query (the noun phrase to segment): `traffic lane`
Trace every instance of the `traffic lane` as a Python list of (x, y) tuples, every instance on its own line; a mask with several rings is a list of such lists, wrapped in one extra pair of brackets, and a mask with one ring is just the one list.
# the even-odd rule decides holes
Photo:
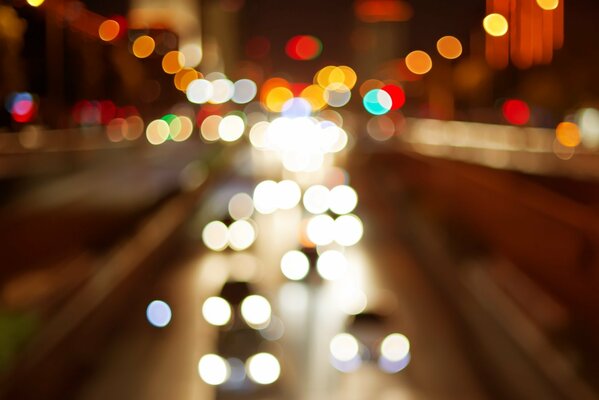
[[(105, 399), (165, 399), (169, 398), (184, 399), (213, 398), (214, 394), (213, 388), (202, 383), (197, 372), (197, 364), (201, 355), (211, 351), (217, 332), (201, 320), (200, 306), (204, 295), (204, 290), (215, 291), (211, 280), (202, 279), (200, 258), (193, 255), (185, 260), (163, 265), (161, 273), (153, 278), (148, 287), (144, 288), (143, 301), (138, 301), (129, 313), (130, 318), (119, 330), (112, 345), (104, 353), (101, 364), (83, 388), (77, 398), (86, 400)], [(169, 304), (173, 313), (171, 322), (164, 328), (157, 328), (150, 325), (146, 317), (146, 306), (155, 299), (161, 299)]]
[[(211, 327), (201, 318), (201, 306), (206, 298), (217, 294), (226, 280), (251, 280), (257, 289), (257, 293), (267, 296), (273, 306), (273, 313), (284, 321), (284, 336), (271, 347), (282, 364), (282, 375), (279, 383), (264, 391), (276, 395), (299, 399), (336, 398), (346, 391), (340, 386), (345, 378), (330, 365), (328, 348), (330, 339), (344, 329), (345, 315), (338, 309), (335, 289), (329, 284), (316, 285), (283, 281), (278, 268), (279, 253), (284, 249), (276, 250), (276, 246), (271, 246), (267, 251), (276, 264), (264, 264), (265, 257), (257, 257), (249, 253), (215, 253), (193, 254), (179, 266), (170, 266), (157, 281), (156, 296), (146, 296), (146, 303), (159, 297), (171, 305), (174, 319), (167, 327), (159, 330), (150, 326), (142, 319), (144, 311), (140, 304), (135, 313), (134, 321), (123, 330), (124, 334), (113, 347), (102, 367), (83, 392), (81, 399), (110, 398), (163, 398), (171, 385), (177, 384), (177, 398), (239, 398), (239, 393), (216, 390), (202, 382), (198, 374), (198, 362), (203, 355), (217, 352), (217, 328)], [(243, 394), (244, 398), (259, 398), (261, 392)], [(278, 236), (295, 235), (293, 231), (285, 229)], [(289, 225), (272, 222), (273, 228)], [(263, 228), (261, 232), (265, 239), (271, 238)], [(174, 384), (170, 379), (171, 375), (179, 377)], [(363, 398), (368, 398), (369, 393), (361, 391)], [(277, 219), (275, 215), (265, 219)], [(264, 227), (269, 225), (262, 221)]]
[[(71, 286), (70, 277), (85, 276), (93, 272), (91, 259), (99, 256), (135, 228), (143, 216), (151, 212), (160, 201), (172, 193), (179, 191), (184, 183), (184, 173), (202, 153), (197, 146), (177, 146), (151, 147), (146, 149), (128, 148), (87, 155), (90, 159), (84, 168), (57, 175), (50, 175), (40, 179), (25, 180), (16, 186), (14, 197), (0, 208), (0, 223), (5, 229), (0, 234), (0, 241), (4, 249), (0, 266), (0, 280), (3, 284), (3, 304), (11, 308), (24, 308), (36, 298), (44, 297), (42, 292), (57, 292), (51, 287)], [(46, 282), (52, 282), (62, 276), (66, 282), (32, 291), (31, 298), (19, 300), (19, 304), (14, 304), (12, 293), (20, 291), (13, 288), (23, 288), (27, 291), (44, 276), (53, 276)], [(66, 264), (83, 266), (73, 273), (61, 273)], [(54, 158), (60, 159), (63, 154), (52, 154)], [(90, 260), (86, 263), (80, 262), (84, 258)]]
[(464, 339), (461, 329), (445, 300), (416, 262), (401, 240), (401, 235), (395, 221), (401, 222), (394, 200), (397, 192), (402, 190), (401, 183), (392, 171), (379, 166), (377, 171), (360, 163), (367, 161), (356, 156), (355, 162), (349, 170), (353, 177), (352, 181), (360, 196), (359, 210), (365, 223), (365, 245), (371, 255), (375, 268), (381, 279), (396, 296), (398, 306), (394, 315), (391, 319), (399, 331), (403, 331), (410, 338), (412, 347), (412, 358), (408, 367), (402, 372), (409, 381), (414, 398), (451, 399), (461, 397), (471, 399), (486, 399), (491, 398), (482, 383), (480, 376), (468, 356), (468, 346)]

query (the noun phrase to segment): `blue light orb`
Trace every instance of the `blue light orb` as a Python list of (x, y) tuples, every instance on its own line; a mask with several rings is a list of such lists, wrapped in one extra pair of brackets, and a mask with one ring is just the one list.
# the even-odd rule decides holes
[(149, 323), (155, 327), (162, 328), (168, 325), (172, 317), (172, 313), (170, 308), (168, 304), (163, 301), (159, 300), (153, 300), (148, 306), (146, 310), (146, 315)]

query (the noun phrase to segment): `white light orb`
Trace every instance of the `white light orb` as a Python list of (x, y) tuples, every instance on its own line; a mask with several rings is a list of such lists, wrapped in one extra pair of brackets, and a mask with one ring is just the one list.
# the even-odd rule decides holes
[(206, 383), (213, 386), (221, 385), (226, 382), (230, 375), (230, 367), (227, 360), (215, 354), (205, 354), (200, 360), (198, 364), (198, 372), (201, 379)]
[(328, 215), (323, 214), (312, 217), (309, 221), (307, 225), (306, 232), (309, 240), (314, 244), (323, 246), (332, 243), (335, 237), (335, 221)]
[(305, 192), (303, 198), (303, 202), (305, 209), (309, 212), (313, 214), (321, 214), (327, 211), (329, 207), (329, 189), (322, 185), (313, 185), (308, 188)]
[(205, 226), (202, 232), (202, 238), (205, 245), (210, 249), (216, 251), (220, 251), (224, 250), (227, 246), (229, 241), (229, 231), (227, 227), (223, 222), (219, 221), (212, 221)]
[(250, 295), (243, 300), (241, 304), (241, 312), (242, 316), (248, 325), (255, 328), (260, 328), (265, 326), (269, 322), (271, 315), (271, 306), (267, 299), (259, 295)]
[(332, 281), (342, 279), (348, 271), (348, 262), (344, 254), (336, 250), (327, 250), (318, 257), (317, 264), (317, 272), (323, 279)]
[(309, 261), (307, 257), (303, 252), (296, 250), (291, 250), (284, 254), (281, 259), (280, 266), (282, 272), (285, 277), (291, 280), (300, 280), (306, 277), (309, 271)]
[(252, 126), (249, 133), (249, 138), (250, 142), (254, 148), (259, 149), (265, 149), (267, 145), (266, 138), (267, 131), (270, 123), (266, 121), (259, 121)]
[(255, 187), (253, 195), (254, 208), (261, 214), (271, 214), (277, 210), (277, 202), (278, 186), (276, 182), (270, 180), (266, 180), (261, 182)]
[(255, 382), (262, 385), (266, 385), (274, 383), (280, 376), (281, 369), (279, 361), (272, 355), (268, 353), (259, 353), (247, 359), (246, 369), (250, 378)]
[(254, 210), (254, 207), (252, 197), (246, 193), (236, 193), (230, 200), (228, 206), (228, 210), (231, 217), (235, 220), (246, 219), (250, 218)]
[(352, 214), (349, 214), (338, 217), (334, 222), (334, 238), (335, 242), (343, 246), (352, 246), (356, 244), (361, 240), (363, 233), (363, 225), (360, 219), (356, 216)]
[(357, 205), (358, 199), (356, 191), (351, 187), (347, 185), (338, 185), (331, 190), (329, 194), (330, 210), (335, 213), (339, 215), (347, 214), (353, 211)]
[(294, 208), (300, 202), (301, 198), (301, 190), (299, 186), (296, 182), (289, 180), (284, 180), (277, 183), (277, 207), (280, 209), (286, 210)]
[(221, 104), (231, 100), (234, 93), (234, 83), (227, 79), (217, 79), (212, 82), (213, 92), (209, 102), (215, 104)]
[(252, 223), (246, 220), (239, 220), (232, 223), (229, 228), (229, 244), (232, 249), (237, 251), (241, 251), (246, 249), (250, 247), (254, 242), (256, 238), (256, 232)]
[(398, 333), (394, 333), (389, 335), (385, 338), (381, 344), (380, 349), (381, 355), (391, 362), (397, 362), (402, 360), (406, 358), (410, 351), (410, 343), (406, 336)]
[(216, 297), (210, 297), (203, 302), (202, 310), (202, 314), (205, 320), (210, 324), (216, 326), (224, 326), (230, 321), (232, 312), (231, 307), (228, 302), (224, 299), (220, 297), (214, 296)]
[(229, 142), (233, 142), (239, 139), (243, 135), (245, 128), (245, 124), (243, 120), (240, 116), (236, 115), (228, 115), (221, 120), (219, 124), (218, 129), (219, 137), (224, 141)]
[(347, 362), (352, 360), (358, 356), (359, 352), (359, 344), (356, 338), (350, 334), (346, 333), (340, 333), (333, 337), (334, 338), (330, 341), (329, 348), (330, 352), (333, 358), (339, 361), (343, 362)]
[(186, 67), (194, 68), (198, 66), (202, 60), (203, 56), (203, 53), (201, 45), (194, 43), (186, 43), (180, 47), (179, 51), (183, 54), (185, 60), (184, 65)]
[(232, 101), (238, 104), (245, 104), (250, 102), (256, 96), (257, 92), (257, 88), (256, 84), (252, 80), (246, 79), (240, 79), (234, 83), (234, 93), (232, 99)]
[(213, 94), (213, 87), (212, 83), (207, 80), (203, 79), (196, 79), (189, 83), (186, 89), (186, 94), (187, 98), (191, 103), (200, 104), (205, 103), (209, 101)]

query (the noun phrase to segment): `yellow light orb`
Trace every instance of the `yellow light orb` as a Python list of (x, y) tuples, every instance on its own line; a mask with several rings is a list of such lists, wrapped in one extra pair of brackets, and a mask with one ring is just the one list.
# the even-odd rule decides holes
[(27, 0), (27, 2), (30, 6), (34, 7), (38, 7), (44, 3), (44, 0)]
[(184, 56), (181, 52), (177, 51), (169, 51), (163, 58), (162, 63), (162, 67), (165, 73), (170, 74), (175, 74), (181, 70), (185, 64), (185, 60)]
[(324, 90), (321, 86), (317, 85), (309, 85), (301, 92), (300, 96), (309, 102), (313, 111), (317, 111), (320, 110), (326, 106), (326, 102), (324, 98)]
[(345, 80), (345, 76), (344, 72), (341, 68), (337, 67), (336, 67), (331, 70), (331, 71), (328, 77), (328, 82), (327, 87), (331, 85), (332, 84), (343, 84)]
[(341, 67), (337, 67), (342, 71), (344, 75), (344, 79), (343, 83), (347, 88), (352, 89), (355, 85), (357, 81), (357, 77), (356, 73), (351, 67), (347, 66), (339, 66)]
[(496, 37), (500, 37), (504, 35), (508, 32), (508, 22), (506, 18), (502, 15), (497, 13), (493, 13), (486, 16), (483, 21), (483, 26), (485, 31), (490, 35)]
[(269, 91), (266, 97), (265, 104), (268, 109), (274, 112), (281, 112), (284, 104), (289, 100), (293, 98), (293, 94), (289, 88), (283, 87), (276, 87)]
[(330, 76), (332, 73), (337, 67), (331, 65), (323, 68), (319, 71), (317, 73), (314, 80), (314, 83), (324, 88), (328, 86), (330, 82)]
[(559, 3), (559, 0), (536, 0), (537, 5), (544, 10), (551, 11), (549, 10), (554, 10), (558, 7)]
[(427, 73), (431, 70), (432, 66), (432, 61), (429, 55), (425, 51), (417, 50), (413, 51), (406, 56), (405, 60), (407, 68), (413, 73), (418, 75), (422, 75)]
[(556, 129), (556, 138), (559, 143), (566, 147), (577, 147), (580, 143), (580, 131), (578, 125), (574, 123), (570, 122), (561, 122)]
[(456, 38), (452, 36), (444, 36), (437, 41), (437, 50), (441, 56), (447, 59), (455, 59), (459, 57), (462, 53), (462, 46), (460, 41)]
[(138, 58), (146, 58), (151, 55), (155, 48), (155, 42), (153, 38), (147, 35), (143, 35), (134, 40), (132, 47), (132, 51), (134, 55)]

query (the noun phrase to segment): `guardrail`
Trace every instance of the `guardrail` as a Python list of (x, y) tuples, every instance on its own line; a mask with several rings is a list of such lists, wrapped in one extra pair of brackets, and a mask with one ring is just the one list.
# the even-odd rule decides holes
[(438, 157), (468, 162), (494, 168), (512, 170), (541, 175), (567, 176), (591, 179), (599, 179), (599, 153), (582, 147), (572, 148), (564, 147), (555, 140), (555, 131), (550, 129), (534, 128), (455, 121), (447, 121), (427, 119), (407, 119), (406, 131), (400, 135), (401, 145), (415, 152), (428, 156)]

